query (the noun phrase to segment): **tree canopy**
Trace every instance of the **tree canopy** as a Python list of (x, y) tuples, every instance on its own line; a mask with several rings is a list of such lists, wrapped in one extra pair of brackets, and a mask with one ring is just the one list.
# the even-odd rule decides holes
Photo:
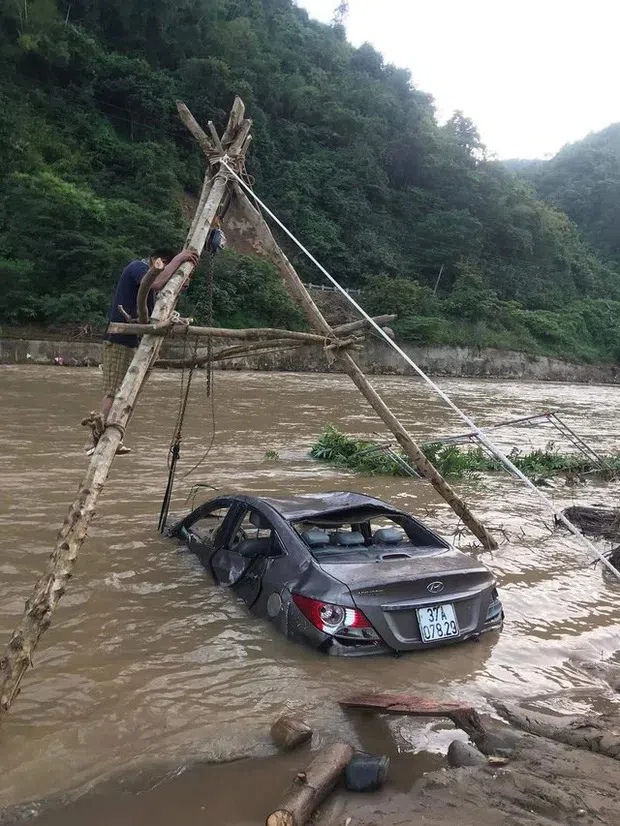
[(616, 123), (597, 133), (591, 134), (581, 141), (566, 146), (552, 159), (538, 166), (531, 177), (541, 197), (563, 211), (579, 226), (590, 241), (605, 254), (620, 262), (620, 123)]
[[(183, 98), (201, 123), (211, 119), (221, 127), (235, 94), (241, 94), (254, 121), (255, 138), (247, 165), (260, 195), (346, 286), (362, 287), (369, 307), (380, 311), (398, 307), (400, 334), (420, 343), (462, 343), (508, 347), (594, 359), (619, 357), (620, 279), (616, 268), (582, 239), (569, 206), (557, 198), (557, 208), (539, 200), (533, 186), (488, 157), (474, 124), (459, 111), (443, 126), (437, 122), (432, 97), (418, 89), (407, 71), (390, 65), (368, 43), (356, 49), (346, 41), (343, 25), (348, 3), (335, 3), (333, 24), (320, 24), (287, 0), (0, 0), (0, 95), (4, 116), (0, 124), (0, 321), (14, 325), (86, 322), (103, 325), (116, 277), (126, 262), (158, 245), (180, 245), (187, 222), (187, 204), (200, 188), (203, 160), (176, 117), (175, 98)], [(265, 322), (300, 323), (270, 268), (228, 252), (214, 306), (219, 323)], [(611, 251), (603, 232), (592, 240)], [(187, 299), (196, 301), (201, 288), (197, 281)], [(296, 259), (303, 275), (317, 279)]]

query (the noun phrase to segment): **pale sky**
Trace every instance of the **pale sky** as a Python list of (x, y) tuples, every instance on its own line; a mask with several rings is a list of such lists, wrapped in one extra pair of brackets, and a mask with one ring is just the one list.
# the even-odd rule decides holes
[[(620, 0), (420, 0), (349, 0), (347, 37), (356, 46), (369, 41), (389, 62), (410, 69), (415, 86), (434, 96), (439, 120), (444, 120), (459, 108), (475, 122), (488, 149), (501, 158), (548, 157), (565, 145), (620, 120)], [(329, 23), (339, 0), (295, 0), (314, 17)]]

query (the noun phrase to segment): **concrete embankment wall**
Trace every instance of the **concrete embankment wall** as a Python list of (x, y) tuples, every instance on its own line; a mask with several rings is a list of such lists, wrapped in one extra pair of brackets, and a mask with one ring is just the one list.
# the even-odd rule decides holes
[[(511, 351), (457, 347), (418, 347), (403, 343), (402, 347), (421, 368), (432, 376), (515, 379), (611, 384), (620, 384), (620, 365), (596, 365), (576, 364), (562, 360)], [(95, 365), (100, 363), (102, 346), (100, 342), (65, 341), (52, 341), (0, 338), (0, 364), (51, 364), (57, 356), (67, 365)], [(222, 369), (280, 371), (298, 372), (324, 372), (328, 370), (325, 358), (320, 348), (315, 347), (238, 359), (222, 363)], [(361, 367), (369, 374), (408, 375), (414, 373), (397, 353), (380, 340), (371, 338), (357, 355)], [(166, 344), (161, 356), (168, 358), (181, 357), (181, 347), (177, 344)], [(227, 339), (226, 346), (242, 343)]]

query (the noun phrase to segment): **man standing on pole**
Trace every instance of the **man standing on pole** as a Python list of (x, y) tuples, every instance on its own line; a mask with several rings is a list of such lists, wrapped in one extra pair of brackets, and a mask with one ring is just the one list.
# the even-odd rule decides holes
[[(152, 312), (155, 299), (155, 293), (161, 290), (182, 264), (189, 261), (196, 267), (199, 259), (197, 253), (191, 250), (184, 250), (175, 256), (172, 250), (162, 248), (154, 250), (148, 258), (134, 260), (125, 267), (118, 281), (109, 314), (107, 323), (124, 322), (128, 319), (136, 319), (138, 314), (138, 293), (142, 280), (148, 272), (157, 271), (147, 297), (148, 315)], [(139, 336), (130, 334), (113, 334), (106, 332), (103, 347), (102, 369), (103, 373), (103, 398), (100, 409), (102, 426), (104, 426), (116, 394), (119, 390), (139, 343)], [(92, 437), (87, 446), (87, 455), (91, 455), (95, 447), (97, 437)], [(132, 451), (121, 442), (116, 453), (124, 456)]]

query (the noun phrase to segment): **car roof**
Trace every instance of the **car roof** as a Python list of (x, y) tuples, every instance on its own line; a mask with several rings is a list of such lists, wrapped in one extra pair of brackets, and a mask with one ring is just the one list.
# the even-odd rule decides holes
[(369, 508), (382, 512), (397, 513), (404, 512), (381, 500), (363, 494), (346, 491), (330, 492), (294, 495), (287, 497), (256, 497), (257, 501), (262, 501), (266, 503), (279, 513), (288, 521), (300, 521), (332, 513)]

